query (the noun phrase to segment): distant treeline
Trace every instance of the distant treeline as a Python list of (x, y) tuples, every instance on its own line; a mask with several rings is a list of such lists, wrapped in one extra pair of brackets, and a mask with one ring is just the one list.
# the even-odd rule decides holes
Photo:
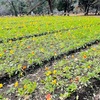
[(52, 14), (52, 15), (56, 13), (57, 14), (58, 14), (63, 11), (64, 16), (65, 15), (67, 14), (68, 16), (70, 12), (76, 13), (83, 12), (84, 12), (85, 15), (88, 15), (89, 11), (94, 12), (96, 13), (94, 14), (100, 14), (99, 12), (100, 10), (100, 0), (0, 0), (0, 15), (13, 15), (15, 16), (27, 14), (27, 15), (32, 14), (32, 15), (37, 14), (41, 15), (42, 13), (42, 15), (47, 14)]

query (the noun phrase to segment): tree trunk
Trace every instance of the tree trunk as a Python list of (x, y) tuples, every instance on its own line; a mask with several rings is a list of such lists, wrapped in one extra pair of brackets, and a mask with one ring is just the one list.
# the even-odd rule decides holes
[(85, 7), (85, 14), (83, 15), (88, 15), (89, 11), (89, 5), (86, 4)]
[(11, 4), (13, 8), (15, 16), (18, 16), (18, 13), (12, 0), (11, 3)]
[(70, 8), (70, 4), (69, 0), (67, 2), (67, 14), (69, 17)]
[(52, 0), (48, 0), (49, 7), (50, 9), (50, 13), (53, 14), (52, 2)]
[(96, 10), (95, 15), (97, 15), (98, 11), (98, 7), (96, 7)]
[(65, 4), (64, 9), (64, 16), (66, 16), (67, 6), (67, 4)]
[(69, 0), (65, 0), (64, 13), (65, 16), (67, 11), (68, 14), (67, 14), (69, 17), (69, 10), (70, 12), (69, 7), (70, 9), (69, 5), (70, 7)]
[(28, 16), (31, 12), (32, 11), (37, 7), (43, 4), (45, 1), (41, 2), (40, 2), (31, 9), (27, 14)]

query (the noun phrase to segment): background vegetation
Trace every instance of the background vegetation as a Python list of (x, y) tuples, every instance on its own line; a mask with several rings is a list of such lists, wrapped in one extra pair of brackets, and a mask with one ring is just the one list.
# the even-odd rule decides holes
[(52, 13), (56, 14), (54, 13), (58, 14), (58, 13), (60, 14), (59, 10), (60, 11), (64, 11), (65, 16), (66, 15), (66, 11), (69, 16), (69, 12), (72, 11), (73, 13), (77, 13), (80, 9), (80, 12), (84, 12), (85, 16), (86, 15), (89, 13), (89, 9), (91, 11), (92, 9), (92, 12), (95, 11), (95, 14), (99, 14), (100, 8), (100, 0), (0, 0), (0, 15), (14, 15), (16, 16), (25, 14), (29, 15), (27, 14), (33, 14), (31, 15), (38, 14), (54, 14)]

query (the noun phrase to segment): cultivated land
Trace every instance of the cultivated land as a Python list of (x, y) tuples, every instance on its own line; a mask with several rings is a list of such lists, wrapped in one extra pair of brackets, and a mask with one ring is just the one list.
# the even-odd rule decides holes
[(100, 91), (100, 53), (100, 17), (79, 17), (70, 16), (72, 17), (60, 16), (55, 16), (33, 17), (29, 17), (8, 17), (0, 18), (0, 98), (6, 100), (4, 99), (13, 100), (56, 100), (93, 100), (100, 97), (98, 95)]

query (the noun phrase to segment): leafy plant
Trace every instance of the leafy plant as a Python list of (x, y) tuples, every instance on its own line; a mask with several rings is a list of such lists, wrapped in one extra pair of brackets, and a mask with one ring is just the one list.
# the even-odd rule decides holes
[(28, 95), (34, 92), (37, 87), (37, 83), (35, 82), (31, 82), (30, 80), (26, 79), (22, 81), (21, 87), (18, 87), (18, 94), (21, 96)]

